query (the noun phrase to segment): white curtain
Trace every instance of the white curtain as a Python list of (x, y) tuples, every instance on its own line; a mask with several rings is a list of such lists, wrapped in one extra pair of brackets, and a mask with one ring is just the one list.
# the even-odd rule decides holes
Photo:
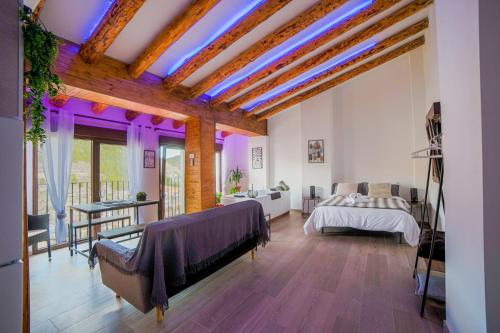
[(143, 128), (135, 124), (131, 124), (127, 130), (127, 164), (128, 168), (129, 190), (132, 201), (135, 200), (137, 192), (144, 191), (143, 182), (143, 155), (144, 149)]
[(47, 112), (46, 117), (45, 129), (47, 138), (41, 147), (42, 151), (42, 159), (45, 176), (47, 183), (47, 188), (52, 205), (56, 213), (56, 223), (55, 230), (56, 242), (59, 244), (65, 242), (67, 238), (67, 226), (65, 221), (66, 215), (65, 205), (67, 200), (69, 184), (70, 183), (73, 154), (74, 122), (74, 116), (72, 112), (60, 109), (56, 117), (56, 122), (51, 122), (51, 111)]

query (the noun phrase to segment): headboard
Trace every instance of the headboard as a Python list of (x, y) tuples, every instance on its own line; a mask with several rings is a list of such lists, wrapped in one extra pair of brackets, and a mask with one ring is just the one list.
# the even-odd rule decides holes
[[(362, 183), (358, 183), (358, 187), (357, 192), (362, 194), (363, 195), (367, 195), (368, 193), (368, 182), (360, 182)], [(394, 196), (400, 196), (400, 185), (396, 184), (391, 184), (391, 194)], [(331, 189), (331, 195), (335, 194), (336, 188), (338, 183), (333, 183)]]

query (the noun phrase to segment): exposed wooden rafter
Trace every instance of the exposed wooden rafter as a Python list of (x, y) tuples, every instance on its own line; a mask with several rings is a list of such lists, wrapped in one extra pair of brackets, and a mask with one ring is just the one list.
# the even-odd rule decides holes
[(209, 90), (213, 87), (255, 60), (270, 50), (284, 42), (317, 21), (338, 8), (348, 0), (321, 0), (310, 7), (269, 34), (264, 37), (241, 53), (236, 57), (213, 72), (192, 88), (192, 97), (198, 97)]
[(145, 2), (145, 0), (115, 0), (111, 7), (107, 12), (86, 43), (82, 47), (80, 51), (81, 57), (88, 63), (95, 63), (101, 58), (116, 38)]
[(243, 112), (229, 112), (224, 108), (212, 108), (207, 102), (188, 100), (172, 92), (166, 92), (163, 86), (163, 79), (146, 71), (139, 79), (131, 79), (127, 71), (128, 65), (118, 60), (105, 56), (97, 64), (87, 64), (78, 56), (79, 45), (63, 39), (59, 46), (59, 51), (54, 70), (61, 78), (64, 83), (65, 93), (70, 96), (109, 105), (141, 112), (147, 114), (153, 114), (185, 122), (190, 119), (199, 118), (205, 118), (213, 120), (217, 126), (224, 126), (234, 132), (249, 135), (267, 135), (267, 124), (244, 117)]
[(44, 8), (46, 1), (47, 0), (40, 0), (36, 7), (33, 11), (32, 16), (33, 21), (37, 21), (40, 16), (42, 11)]
[(292, 106), (319, 94), (343, 83), (353, 78), (402, 55), (415, 49), (425, 44), (425, 39), (423, 36), (409, 42), (398, 48), (373, 60), (359, 66), (341, 75), (319, 85), (309, 90), (292, 97), (289, 99), (266, 110), (266, 111), (258, 115), (258, 121), (263, 121), (287, 109)]
[(282, 100), (287, 98), (300, 91), (324, 80), (327, 78), (363, 61), (389, 48), (422, 31), (427, 28), (429, 23), (427, 18), (426, 18), (395, 34), (378, 43), (372, 48), (368, 50), (348, 61), (340, 64), (327, 71), (312, 77), (303, 83), (286, 90), (276, 96), (266, 100), (265, 102), (259, 105), (246, 114), (248, 117), (259, 112)]
[(421, 1), (417, 0), (405, 6), (386, 17), (348, 38), (343, 40), (317, 55), (305, 61), (276, 77), (265, 82), (233, 100), (229, 104), (230, 110), (236, 110), (241, 106), (254, 99), (283, 84), (333, 58), (376, 35), (386, 29), (398, 23), (430, 5), (432, 0)]
[(91, 110), (94, 114), (99, 115), (103, 113), (109, 106), (106, 104), (101, 103), (93, 102), (91, 106)]
[(221, 0), (200, 0), (191, 2), (184, 11), (165, 27), (138, 57), (129, 67), (129, 73), (132, 77), (137, 78), (143, 73), (175, 42), (189, 29), (212, 9)]
[(151, 118), (151, 124), (155, 126), (157, 126), (159, 125), (166, 120), (166, 118), (161, 116), (156, 115), (152, 115)]
[(164, 80), (164, 85), (168, 90), (178, 85), (199, 68), (212, 59), (257, 26), (286, 5), (292, 0), (268, 0), (250, 13), (202, 50), (188, 60), (173, 73)]
[(343, 22), (314, 39), (282, 57), (277, 59), (253, 74), (249, 75), (237, 84), (227, 89), (223, 92), (212, 99), (212, 104), (217, 105), (229, 99), (244, 89), (267, 77), (272, 74), (322, 46), (363, 23), (393, 6), (402, 0), (378, 0), (373, 5)]
[(62, 108), (60, 107), (64, 107), (70, 98), (70, 96), (63, 94), (57, 94), (55, 97), (49, 98), (49, 104), (55, 107)]
[(125, 117), (128, 121), (132, 121), (136, 119), (141, 113), (136, 111), (128, 110), (127, 109), (125, 113)]

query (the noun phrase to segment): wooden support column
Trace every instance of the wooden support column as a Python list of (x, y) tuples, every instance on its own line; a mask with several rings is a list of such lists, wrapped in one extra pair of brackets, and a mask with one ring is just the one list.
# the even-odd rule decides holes
[[(216, 129), (214, 120), (197, 118), (186, 121), (185, 162), (185, 201), (186, 213), (191, 213), (214, 207), (215, 203), (215, 134)], [(194, 154), (194, 166), (192, 163), (190, 155)]]

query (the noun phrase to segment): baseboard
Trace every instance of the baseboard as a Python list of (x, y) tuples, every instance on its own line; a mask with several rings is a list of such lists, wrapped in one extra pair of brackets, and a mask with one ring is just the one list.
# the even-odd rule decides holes
[(290, 211), (288, 211), (280, 215), (273, 218), (271, 218), (270, 222), (272, 222), (280, 218), (290, 214)]

